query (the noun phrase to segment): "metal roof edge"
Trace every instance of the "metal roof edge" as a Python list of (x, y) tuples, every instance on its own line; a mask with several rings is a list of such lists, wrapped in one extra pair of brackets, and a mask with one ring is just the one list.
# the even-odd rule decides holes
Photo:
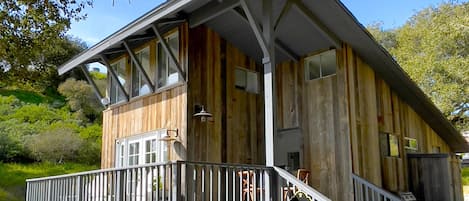
[[(405, 102), (412, 107), (427, 124), (449, 145), (455, 153), (469, 152), (469, 145), (462, 135), (457, 130), (446, 118), (431, 100), (400, 66), (388, 51), (376, 41), (374, 37), (367, 30), (346, 7), (340, 0), (334, 1), (338, 4), (363, 32), (373, 43), (374, 47), (379, 49), (381, 54), (387, 58), (390, 63), (387, 69), (402, 82), (394, 82), (408, 89), (408, 94), (412, 94), (414, 96), (409, 96), (402, 92), (404, 91), (393, 89), (404, 99), (415, 99), (422, 104), (424, 108), (429, 110), (431, 116), (429, 116), (421, 109), (416, 109), (417, 104), (412, 104), (407, 101)], [(431, 117), (435, 117), (439, 125), (434, 125), (430, 119)], [(371, 68), (375, 69), (375, 66), (370, 65)], [(453, 142), (454, 139), (456, 143)]]
[(132, 34), (144, 28), (157, 20), (162, 18), (167, 15), (181, 8), (193, 0), (170, 0), (159, 5), (142, 16), (136, 19), (115, 32), (101, 41), (67, 61), (67, 62), (58, 67), (58, 72), (60, 76), (67, 72), (79, 65), (81, 65), (85, 61), (98, 54), (110, 46), (115, 44), (115, 43), (123, 40)]

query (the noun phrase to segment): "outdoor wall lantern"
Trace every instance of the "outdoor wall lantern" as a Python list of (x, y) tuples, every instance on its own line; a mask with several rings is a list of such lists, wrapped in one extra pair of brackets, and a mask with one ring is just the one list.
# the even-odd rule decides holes
[[(161, 141), (168, 142), (172, 141), (176, 141), (178, 136), (178, 129), (168, 130), (170, 129), (166, 130), (167, 132), (158, 140)], [(175, 133), (173, 134), (170, 133)]]
[(203, 105), (199, 106), (202, 108), (199, 110), (195, 110), (200, 112), (195, 113), (193, 116), (194, 117), (200, 117), (201, 122), (206, 122), (207, 120), (207, 118), (212, 117), (212, 114), (208, 112), (205, 110)]

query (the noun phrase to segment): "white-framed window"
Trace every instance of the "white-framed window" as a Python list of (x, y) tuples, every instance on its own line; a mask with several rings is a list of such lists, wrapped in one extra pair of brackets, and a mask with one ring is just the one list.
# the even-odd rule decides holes
[(336, 74), (337, 65), (336, 50), (330, 50), (305, 58), (304, 62), (305, 74), (305, 80), (312, 80)]
[[(158, 82), (157, 85), (158, 88), (170, 85), (179, 82), (181, 79), (179, 73), (178, 73), (176, 64), (172, 61), (171, 57), (164, 49), (161, 43), (158, 41), (157, 48), (157, 72), (158, 76), (157, 78)], [(172, 52), (175, 56), (178, 61), (179, 57), (179, 37), (178, 31), (172, 34), (164, 38), (164, 39)]]
[(116, 167), (125, 167), (139, 165), (156, 163), (165, 162), (169, 160), (167, 145), (164, 141), (158, 141), (161, 137), (166, 135), (167, 130), (165, 129), (158, 130), (133, 136), (122, 138), (116, 140)]
[[(140, 71), (134, 62), (133, 61), (131, 66), (132, 70), (132, 97), (140, 96), (142, 95), (149, 94), (151, 91), (151, 85), (147, 83), (142, 72), (140, 72)], [(135, 53), (136, 58), (140, 63), (146, 74), (149, 76), (150, 80), (152, 80), (152, 75), (154, 75), (154, 69), (151, 68), (150, 63), (150, 49), (151, 48), (147, 47)]]
[(110, 89), (110, 95), (109, 93), (111, 104), (118, 103), (125, 100), (125, 96), (123, 92), (120, 91), (118, 84), (118, 82), (125, 88), (126, 84), (127, 84), (126, 69), (126, 60), (127, 59), (123, 58), (111, 64), (111, 68), (113, 69), (116, 74), (118, 78), (118, 81), (114, 79), (112, 76), (108, 76), (111, 78)]
[(236, 67), (235, 70), (235, 88), (246, 91), (247, 92), (254, 93), (258, 93), (259, 91), (259, 76), (257, 72), (244, 68), (240, 67)]

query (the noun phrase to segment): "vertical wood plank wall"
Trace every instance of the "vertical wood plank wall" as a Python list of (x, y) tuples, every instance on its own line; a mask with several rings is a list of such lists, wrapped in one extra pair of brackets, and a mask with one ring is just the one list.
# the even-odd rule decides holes
[[(297, 146), (303, 146), (303, 163), (305, 168), (311, 171), (309, 184), (333, 200), (352, 200), (351, 163), (348, 121), (348, 112), (345, 79), (345, 68), (342, 62), (342, 54), (338, 50), (337, 55), (338, 66), (337, 74), (323, 78), (309, 81), (305, 81), (304, 74), (304, 57), (298, 62), (284, 62), (278, 65), (276, 71), (276, 77), (278, 101), (277, 106), (277, 124), (279, 129), (285, 129), (299, 127), (301, 131), (303, 139), (303, 144)], [(282, 146), (282, 144), (276, 144), (276, 146)]]
[[(186, 116), (185, 112), (186, 104), (186, 86), (180, 86), (157, 94), (146, 97), (140, 99), (124, 105), (109, 109), (103, 112), (103, 134), (102, 161), (101, 166), (104, 168), (114, 167), (115, 153), (115, 140), (121, 138), (139, 134), (159, 129), (179, 129), (180, 134), (185, 133)], [(185, 159), (184, 149), (180, 150), (170, 149), (170, 160)], [(185, 135), (180, 135), (181, 144), (180, 148), (185, 147)]]
[[(115, 143), (116, 139), (140, 134), (160, 129), (179, 129), (179, 141), (173, 143), (169, 150), (169, 156), (170, 160), (178, 160), (186, 158), (187, 141), (186, 136), (187, 114), (186, 110), (187, 106), (187, 85), (181, 84), (153, 94), (131, 99), (128, 103), (112, 106), (103, 112), (103, 132), (102, 141), (101, 168), (110, 168), (115, 166)], [(180, 44), (179, 62), (184, 69), (187, 69), (187, 36), (188, 26), (185, 24), (178, 27)], [(151, 65), (156, 65), (155, 45), (156, 41), (153, 40), (144, 45), (149, 45), (151, 49), (150, 54), (151, 55), (150, 62)], [(130, 85), (126, 85), (127, 90), (130, 91)]]
[[(379, 186), (393, 192), (404, 191), (408, 191), (407, 159), (406, 154), (409, 150), (404, 149), (404, 137), (416, 138), (418, 145), (418, 149), (414, 152), (423, 153), (435, 153), (437, 149), (442, 153), (449, 153), (454, 159), (454, 154), (449, 147), (412, 108), (399, 98), (399, 96), (365, 63), (360, 58), (350, 47), (346, 46), (343, 50), (345, 57), (345, 62), (347, 77), (347, 87), (349, 98), (349, 118), (353, 171), (356, 174)], [(399, 143), (399, 157), (382, 156), (379, 144), (379, 133), (388, 133), (397, 136)], [(461, 184), (455, 176), (453, 182)], [(459, 174), (456, 167), (452, 174)], [(455, 189), (455, 194), (458, 194), (458, 189)]]
[[(260, 68), (253, 60), (249, 58), (232, 45), (223, 39), (215, 32), (203, 26), (189, 30), (189, 50), (190, 62), (189, 66), (188, 115), (188, 138), (189, 160), (200, 161), (258, 164), (264, 164), (263, 131), (263, 114), (262, 89), (259, 94), (249, 93), (234, 87), (235, 75), (234, 71), (237, 66), (259, 72)], [(195, 105), (204, 105), (206, 110), (214, 115), (206, 122), (202, 122), (197, 118), (193, 118)]]

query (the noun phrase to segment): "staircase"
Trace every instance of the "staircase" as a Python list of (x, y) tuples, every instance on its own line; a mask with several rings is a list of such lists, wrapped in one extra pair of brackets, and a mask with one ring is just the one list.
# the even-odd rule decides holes
[(393, 194), (373, 184), (358, 176), (354, 174), (352, 174), (353, 181), (353, 185), (355, 201), (401, 201), (401, 198), (400, 198)]

